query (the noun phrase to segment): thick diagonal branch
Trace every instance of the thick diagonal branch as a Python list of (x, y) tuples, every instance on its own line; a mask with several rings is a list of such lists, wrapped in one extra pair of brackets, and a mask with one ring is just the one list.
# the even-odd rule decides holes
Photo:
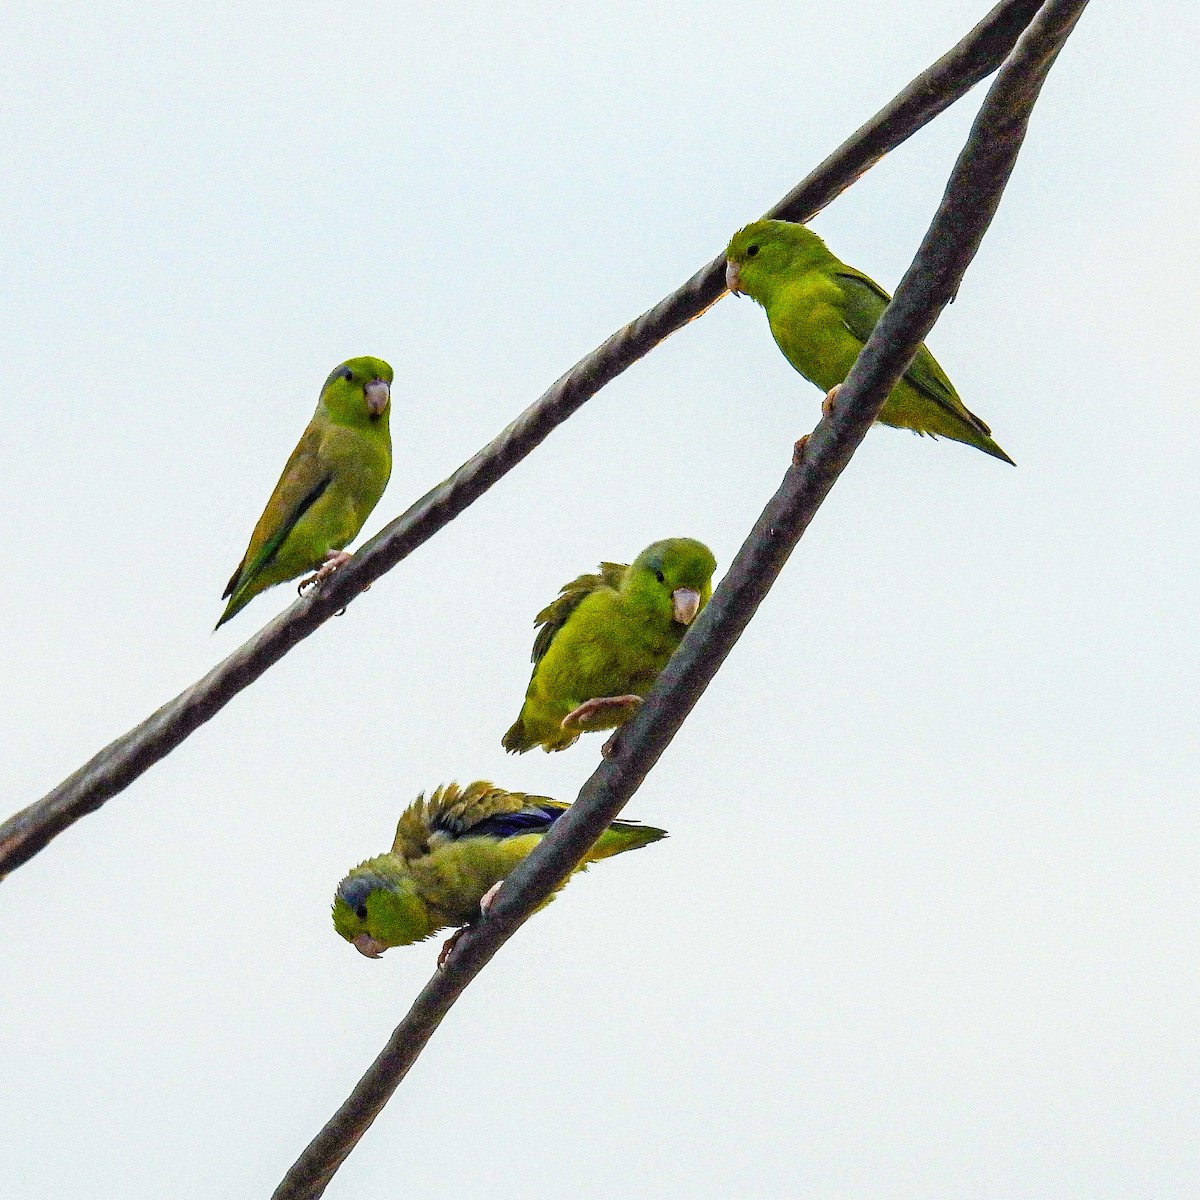
[(385, 1104), (463, 989), (572, 868), (621, 810), (680, 727), (749, 622), (811, 520), (944, 307), (952, 298), (996, 210), (1025, 134), (1028, 117), (1047, 73), (1088, 0), (1048, 0), (991, 88), (948, 183), (944, 198), (913, 262), (843, 386), (833, 415), (822, 420), (811, 436), (801, 462), (789, 469), (710, 601), (630, 723), (622, 729), (612, 758), (604, 759), (542, 844), (508, 879), (488, 915), (463, 934), (445, 970), (430, 981), (345, 1103), (299, 1158), (275, 1192), (272, 1200), (312, 1200), (323, 1193), (330, 1179)]
[[(298, 601), (191, 687), (100, 752), (47, 795), (0, 824), (0, 879), (30, 858), (66, 828), (125, 789), (148, 768), (171, 751), (305, 637), (474, 502), (608, 382), (713, 303), (724, 292), (723, 259), (708, 264), (672, 294), (611, 337), (569, 371), (482, 450), (393, 521), (355, 555), (351, 563), (305, 600)], [(1036, 11), (1039, 0), (1003, 0), (950, 52), (918, 77), (773, 208), (769, 215), (800, 221), (810, 218), (880, 159), (996, 69)]]

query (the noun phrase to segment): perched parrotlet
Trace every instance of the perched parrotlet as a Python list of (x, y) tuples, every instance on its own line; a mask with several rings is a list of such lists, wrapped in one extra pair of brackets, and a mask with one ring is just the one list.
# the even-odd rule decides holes
[[(726, 282), (731, 293), (748, 295), (766, 310), (773, 337), (791, 365), (828, 394), (822, 410), (828, 412), (839, 388), (891, 298), (887, 292), (866, 275), (836, 258), (817, 234), (801, 224), (777, 220), (759, 220), (738, 231), (727, 246)], [(1006, 462), (1013, 462), (991, 437), (989, 427), (966, 408), (941, 367), (922, 342), (906, 372), (886, 400), (878, 417), (881, 423), (962, 442)]]
[[(569, 805), (546, 797), (505, 791), (484, 780), (461, 787), (453, 783), (437, 788), (427, 799), (422, 793), (401, 815), (391, 851), (356, 866), (339, 884), (333, 904), (333, 921), (336, 931), (367, 957), (378, 957), (386, 948), (418, 942), (445, 928), (467, 925), (486, 911), (504, 879), (539, 843)], [(588, 864), (665, 838), (666, 831), (628, 821), (616, 821), (600, 836), (574, 871), (582, 871)], [(457, 939), (456, 933), (444, 946), (438, 961), (441, 967)]]
[(558, 598), (537, 615), (532, 659), (534, 668), (520, 715), (501, 741), (508, 752), (523, 753), (540, 744), (548, 753), (571, 746), (583, 732), (616, 728), (631, 716), (710, 597), (715, 560), (707, 545), (690, 538), (674, 538), (652, 543), (629, 565), (602, 562), (599, 574), (585, 574), (563, 587)]
[(229, 601), (217, 624), (218, 629), (262, 590), (309, 572), (316, 573), (300, 587), (317, 582), (351, 557), (342, 550), (356, 536), (386, 488), (391, 473), (390, 402), (393, 369), (379, 358), (363, 357), (348, 360), (333, 370), (323, 386), (315, 413), (290, 458), (252, 534), (248, 548), (222, 595)]

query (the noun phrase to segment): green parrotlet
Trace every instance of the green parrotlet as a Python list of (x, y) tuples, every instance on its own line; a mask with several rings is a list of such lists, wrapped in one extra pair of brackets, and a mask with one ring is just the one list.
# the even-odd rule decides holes
[(508, 752), (523, 753), (540, 744), (546, 751), (559, 751), (573, 744), (583, 732), (616, 728), (633, 714), (711, 594), (715, 559), (706, 545), (691, 538), (673, 538), (651, 544), (629, 565), (602, 562), (599, 574), (585, 574), (562, 588), (560, 596), (535, 617), (535, 627), (539, 627), (532, 653), (534, 668), (519, 717), (501, 741)]
[(216, 628), (225, 623), (262, 590), (309, 572), (316, 573), (300, 587), (317, 582), (351, 557), (342, 550), (357, 534), (386, 489), (391, 469), (391, 444), (389, 426), (392, 367), (376, 357), (350, 358), (331, 373), (322, 389), (315, 413), (290, 458), (252, 534), (248, 548), (222, 595), (229, 600)]
[[(427, 800), (423, 794), (401, 815), (391, 852), (369, 859), (354, 869), (339, 884), (333, 904), (333, 921), (336, 931), (367, 957), (378, 957), (386, 948), (418, 942), (445, 928), (467, 925), (488, 909), (503, 879), (536, 847), (569, 805), (545, 797), (505, 791), (484, 780), (462, 788), (453, 783), (436, 789)], [(603, 833), (574, 871), (581, 871), (592, 862), (652, 843), (666, 836), (665, 831), (629, 821), (616, 821)], [(438, 961), (441, 967), (457, 939), (457, 933), (444, 946)]]
[[(835, 401), (837, 391), (890, 300), (888, 293), (866, 275), (836, 258), (817, 234), (800, 224), (777, 220), (759, 220), (736, 232), (727, 249), (726, 283), (731, 293), (748, 295), (766, 310), (773, 337), (791, 366), (827, 393), (824, 410)], [(878, 417), (881, 423), (962, 442), (1006, 462), (1013, 462), (991, 437), (989, 427), (965, 407), (949, 379), (923, 343), (906, 372), (886, 400)]]

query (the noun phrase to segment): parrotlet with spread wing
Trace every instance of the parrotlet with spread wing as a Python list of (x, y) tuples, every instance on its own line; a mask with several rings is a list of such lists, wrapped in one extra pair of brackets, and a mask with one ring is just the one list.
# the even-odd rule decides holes
[(535, 626), (540, 627), (533, 646), (534, 668), (520, 715), (501, 741), (506, 751), (523, 753), (540, 744), (548, 752), (571, 746), (583, 732), (616, 728), (633, 714), (711, 594), (715, 560), (707, 545), (690, 538), (673, 538), (651, 544), (630, 565), (602, 563), (599, 574), (586, 574), (564, 586), (559, 597), (536, 616)]
[[(418, 942), (445, 928), (466, 926), (486, 911), (502, 882), (539, 843), (569, 805), (546, 797), (505, 791), (484, 780), (462, 787), (452, 783), (438, 788), (426, 799), (423, 794), (401, 815), (391, 851), (363, 862), (340, 881), (333, 905), (333, 922), (337, 932), (367, 957), (378, 957), (386, 948)], [(628, 821), (616, 821), (603, 833), (574, 871), (582, 871), (588, 864), (662, 839), (666, 831)], [(442, 966), (458, 934), (447, 942), (438, 961)]]
[(248, 548), (222, 595), (229, 601), (217, 625), (218, 629), (262, 590), (311, 571), (316, 573), (300, 587), (319, 580), (351, 557), (342, 550), (356, 536), (385, 490), (392, 466), (389, 424), (392, 368), (379, 358), (361, 357), (342, 363), (324, 383), (315, 413), (290, 458), (254, 530)]
[[(836, 258), (817, 234), (800, 224), (777, 220), (759, 220), (737, 232), (727, 247), (726, 283), (731, 293), (748, 295), (765, 309), (774, 339), (789, 362), (799, 373), (827, 392), (824, 410), (836, 400), (836, 392), (891, 299), (887, 292), (866, 275)], [(966, 408), (942, 368), (922, 342), (906, 372), (885, 401), (878, 419), (881, 423), (962, 442), (1006, 462), (1013, 462), (991, 437), (989, 427)]]

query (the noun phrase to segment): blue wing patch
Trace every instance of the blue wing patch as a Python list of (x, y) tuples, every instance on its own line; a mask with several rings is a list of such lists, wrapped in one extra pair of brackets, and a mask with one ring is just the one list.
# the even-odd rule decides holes
[(535, 804), (511, 813), (494, 814), (458, 834), (459, 837), (485, 836), (503, 839), (538, 832), (546, 832), (566, 809)]

